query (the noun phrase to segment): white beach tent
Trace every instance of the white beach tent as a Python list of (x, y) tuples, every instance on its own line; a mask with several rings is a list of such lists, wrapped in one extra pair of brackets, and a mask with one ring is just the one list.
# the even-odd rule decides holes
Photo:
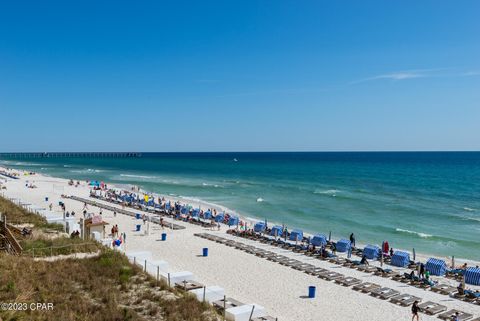
[[(250, 315), (252, 314), (251, 318), (256, 318), (263, 317), (267, 315), (264, 307), (256, 304), (247, 304), (245, 305), (229, 308), (225, 310), (225, 314), (226, 320), (231, 321), (250, 321)], [(253, 308), (253, 314), (251, 313)]]
[(34, 213), (39, 214), (39, 211), (46, 210), (46, 208), (44, 207), (34, 205), (30, 205), (32, 206), (29, 206), (29, 210)]
[(152, 261), (147, 261), (147, 273), (148, 273), (156, 278), (157, 274), (157, 270), (159, 273), (164, 272), (164, 273), (168, 272), (168, 264), (166, 261), (160, 260), (156, 260)]
[(177, 283), (180, 283), (184, 281), (195, 280), (195, 278), (192, 272), (188, 271), (181, 271), (179, 272), (173, 272), (167, 273), (169, 272), (164, 272), (160, 273), (160, 277), (165, 281), (168, 283), (169, 279), (170, 281), (170, 286), (174, 286), (176, 282)]
[(205, 298), (204, 297), (204, 288), (195, 289), (190, 291), (189, 292), (195, 295), (199, 301), (203, 301), (204, 299), (208, 302), (212, 302), (216, 301), (221, 300), (224, 298), (225, 293), (224, 289), (218, 286), (207, 286), (205, 289)]
[(149, 251), (127, 251), (126, 254), (128, 258), (131, 262), (134, 262), (142, 266), (143, 266), (145, 260), (150, 261), (152, 260), (152, 253)]

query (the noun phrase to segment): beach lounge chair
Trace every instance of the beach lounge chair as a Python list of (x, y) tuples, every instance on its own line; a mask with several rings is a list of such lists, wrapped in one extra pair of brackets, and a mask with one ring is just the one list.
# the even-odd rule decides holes
[(300, 262), (300, 263), (293, 266), (291, 267), (297, 270), (304, 271), (309, 268), (314, 267), (314, 266), (308, 263), (306, 263)]
[(225, 309), (223, 308), (227, 309), (240, 306), (245, 305), (245, 304), (235, 299), (228, 297), (227, 298), (218, 300), (213, 302), (213, 306), (219, 310), (222, 311)]
[(270, 252), (264, 249), (257, 248), (255, 252), (252, 254), (256, 254), (255, 255), (260, 257), (264, 257), (265, 253), (266, 254)]
[[(411, 281), (411, 279), (405, 277), (405, 274), (402, 274), (398, 273), (394, 275), (393, 274), (391, 278), (395, 281), (407, 283)], [(408, 274), (407, 272), (406, 274)]]
[(431, 301), (429, 301), (419, 305), (419, 310), (424, 313), (429, 315), (433, 315), (438, 313), (443, 312), (447, 310), (447, 307)]
[(344, 277), (344, 275), (336, 272), (328, 271), (327, 269), (327, 271), (319, 273), (318, 276), (320, 278), (330, 281), (338, 279), (342, 277)]
[(339, 265), (342, 265), (347, 262), (345, 258), (337, 257), (333, 257), (328, 259), (328, 260), (331, 264), (332, 263)]
[(352, 289), (365, 293), (368, 293), (381, 287), (380, 286), (380, 285), (373, 283), (367, 282), (356, 285), (354, 285)]
[(245, 244), (237, 242), (237, 243), (234, 244), (234, 247), (237, 249), (241, 250), (245, 250), (248, 246)]
[(253, 254), (257, 254), (255, 253), (259, 250), (255, 247), (250, 245), (247, 245), (243, 250), (248, 253)]
[(277, 253), (269, 251), (265, 251), (265, 252), (259, 255), (260, 257), (267, 258), (267, 259), (276, 255), (277, 255)]
[(376, 270), (375, 275), (380, 276), (386, 278), (393, 278), (398, 276), (401, 275), (399, 272), (389, 269), (385, 269), (378, 267), (377, 268), (377, 272)]
[(336, 279), (335, 278), (335, 282), (342, 285), (347, 287), (349, 286), (356, 285), (361, 283), (361, 280), (357, 279), (358, 278), (348, 277), (344, 277)]
[(304, 270), (305, 273), (313, 275), (319, 275), (317, 274), (327, 271), (324, 269), (319, 267), (313, 266), (311, 267), (309, 267)]
[(403, 306), (408, 306), (412, 305), (415, 301), (419, 301), (419, 303), (422, 299), (418, 297), (407, 294), (401, 294), (391, 298), (390, 302)]
[[(291, 259), (287, 261), (285, 263), (285, 260), (283, 265), (288, 266), (294, 268), (299, 265), (303, 264), (303, 262), (293, 259)], [(279, 263), (282, 264), (282, 262)]]
[(480, 292), (475, 292), (471, 290), (464, 290), (465, 298), (464, 296), (464, 301), (472, 303), (476, 303), (479, 304), (478, 301), (479, 299), (480, 301)]
[(368, 265), (359, 265), (355, 267), (360, 271), (367, 273), (373, 273), (377, 271), (377, 267)]
[(458, 316), (457, 316), (459, 321), (468, 320), (472, 318), (474, 316), (471, 314), (467, 313), (457, 310), (453, 309), (439, 315), (438, 314), (438, 318), (444, 320), (452, 320), (453, 318), (456, 314), (458, 311)]
[(276, 253), (274, 255), (267, 257), (267, 260), (275, 262), (278, 262), (283, 259), (286, 258), (286, 257), (280, 254)]
[(358, 266), (360, 262), (359, 260), (351, 260), (347, 258), (343, 264), (342, 265), (349, 268), (356, 268), (356, 266)]
[(431, 287), (431, 290), (434, 292), (440, 293), (445, 295), (449, 295), (454, 293), (457, 292), (457, 288), (446, 284), (438, 284)]
[(378, 298), (385, 300), (386, 300), (398, 295), (399, 293), (399, 291), (394, 290), (390, 288), (384, 287), (376, 289), (372, 291), (371, 290), (371, 295)]

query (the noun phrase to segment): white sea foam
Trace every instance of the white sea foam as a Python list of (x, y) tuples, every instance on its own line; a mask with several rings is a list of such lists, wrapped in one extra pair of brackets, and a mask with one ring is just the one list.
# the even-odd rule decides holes
[(335, 189), (330, 189), (328, 190), (315, 190), (314, 193), (315, 194), (329, 195), (330, 196), (335, 197), (337, 193), (341, 192), (340, 191)]
[(77, 170), (70, 170), (70, 172), (75, 173), (99, 173), (104, 171), (99, 169), (94, 169), (88, 168), (87, 169)]
[(23, 166), (42, 166), (43, 164), (36, 163), (24, 162), (17, 162), (12, 165)]
[(135, 178), (148, 179), (153, 179), (157, 177), (153, 176), (139, 175), (129, 174), (120, 174), (121, 177)]
[(202, 181), (202, 186), (207, 187), (223, 188), (223, 186), (218, 184), (211, 184), (203, 182)]
[(398, 228), (396, 228), (396, 231), (399, 232), (403, 233), (412, 234), (416, 235), (422, 238), (429, 238), (433, 236), (434, 235), (418, 232), (409, 230)]
[(463, 210), (470, 212), (476, 211), (476, 209), (467, 207), (464, 207)]
[(480, 217), (465, 217), (462, 219), (466, 220), (480, 222)]
[(259, 197), (259, 198), (256, 199), (256, 202), (264, 202), (264, 199)]

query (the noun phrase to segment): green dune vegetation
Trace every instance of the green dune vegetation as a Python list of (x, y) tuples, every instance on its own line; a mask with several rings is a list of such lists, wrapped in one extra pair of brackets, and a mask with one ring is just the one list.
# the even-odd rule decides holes
[[(19, 237), (19, 242), (23, 248), (22, 255), (13, 255), (0, 251), (0, 303), (25, 303), (26, 310), (19, 311), (0, 309), (0, 321), (24, 320), (28, 321), (57, 320), (97, 320), (101, 321), (116, 320), (164, 320), (181, 321), (186, 320), (199, 321), (220, 320), (219, 316), (208, 304), (200, 302), (193, 296), (182, 290), (168, 287), (165, 282), (156, 280), (137, 266), (133, 266), (122, 253), (108, 249), (97, 243), (92, 243), (87, 246), (80, 245), (81, 240), (69, 238), (66, 234), (60, 232), (61, 228), (47, 224), (41, 217), (28, 212), (5, 199), (0, 198), (0, 212), (7, 215), (8, 220), (31, 228), (34, 235), (23, 238)], [(54, 246), (63, 250), (59, 252), (46, 250), (38, 257), (33, 258), (30, 250), (34, 248), (46, 248)], [(60, 254), (69, 254), (73, 252), (80, 253), (77, 257), (61, 258), (54, 256)], [(37, 309), (36, 303), (46, 304)], [(54, 307), (49, 309), (48, 304)]]

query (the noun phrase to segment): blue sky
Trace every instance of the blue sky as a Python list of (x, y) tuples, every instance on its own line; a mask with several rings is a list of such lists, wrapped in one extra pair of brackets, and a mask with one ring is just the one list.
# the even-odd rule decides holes
[(81, 151), (122, 150), (154, 151), (389, 150), (480, 150), (480, 1), (246, 1), (1, 1), (0, 9), (0, 151)]

